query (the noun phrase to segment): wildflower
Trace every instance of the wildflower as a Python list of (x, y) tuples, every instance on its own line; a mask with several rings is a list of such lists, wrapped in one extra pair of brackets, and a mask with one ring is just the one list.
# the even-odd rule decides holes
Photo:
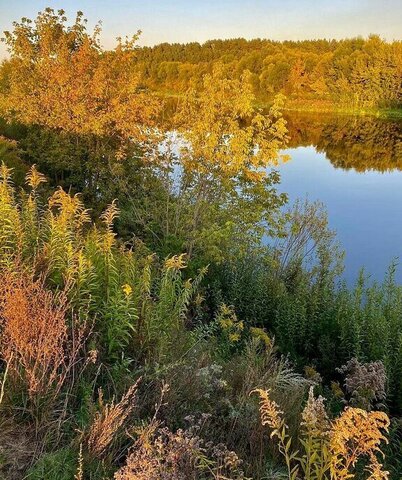
[(78, 460), (78, 466), (77, 471), (74, 477), (74, 480), (83, 480), (83, 459), (82, 446), (82, 442), (80, 445)]
[(234, 316), (233, 307), (227, 305), (223, 303), (223, 304), (220, 305), (220, 314), (226, 316)]
[(238, 322), (236, 315), (232, 306), (229, 306), (225, 304), (221, 304), (219, 308), (219, 311), (217, 315), (217, 318), (222, 329), (227, 330), (237, 326)]
[(307, 403), (302, 413), (302, 420), (301, 424), (306, 432), (306, 433), (315, 437), (321, 437), (327, 435), (330, 427), (330, 423), (324, 405), (324, 399), (321, 395), (317, 398), (314, 397), (313, 387), (310, 387), (309, 395)]
[(95, 416), (87, 434), (87, 444), (89, 452), (95, 457), (99, 458), (103, 456), (112, 442), (120, 428), (122, 428), (127, 419), (136, 405), (136, 396), (139, 380), (135, 384), (130, 387), (118, 403), (112, 402), (105, 405), (103, 402), (103, 395), (100, 390), (99, 398), (100, 410)]
[(372, 473), (371, 479), (379, 480), (388, 478), (388, 472), (383, 471), (379, 462), (376, 454), (382, 454), (380, 447), (382, 441), (388, 442), (382, 431), (388, 432), (390, 422), (388, 416), (383, 412), (374, 411), (370, 412), (357, 408), (347, 408), (333, 423), (330, 445), (331, 461), (331, 472), (334, 478), (341, 480), (351, 478), (350, 471), (361, 457), (365, 457), (369, 459), (369, 465), (365, 468)]
[(132, 291), (132, 287), (128, 284), (124, 284), (122, 287), (122, 289), (124, 293), (127, 297), (131, 295)]
[(230, 329), (233, 325), (233, 321), (229, 318), (222, 318), (219, 323), (223, 330), (224, 329)]
[(268, 348), (272, 346), (272, 340), (263, 328), (254, 327), (250, 327), (250, 332), (251, 336), (257, 340), (261, 341)]
[(31, 169), (29, 171), (26, 176), (26, 182), (31, 188), (35, 190), (41, 183), (45, 183), (47, 181), (44, 175), (39, 172), (36, 168), (36, 165), (32, 165)]
[(380, 361), (365, 363), (360, 363), (357, 358), (352, 358), (348, 363), (337, 370), (341, 373), (346, 374), (345, 383), (346, 392), (351, 395), (350, 404), (368, 410), (376, 403), (385, 400), (386, 396), (386, 385), (387, 379), (384, 364)]
[(88, 351), (88, 362), (94, 364), (96, 363), (98, 356), (98, 351), (95, 349)]
[(115, 219), (119, 216), (120, 212), (119, 208), (117, 207), (116, 200), (113, 200), (112, 202), (101, 215), (100, 217), (103, 222), (106, 226), (108, 230), (111, 230), (113, 224)]
[(274, 432), (278, 432), (282, 428), (284, 423), (282, 417), (283, 412), (280, 409), (277, 403), (270, 398), (269, 394), (270, 390), (266, 391), (261, 389), (255, 389), (250, 393), (257, 393), (260, 397), (260, 408), (261, 422), (263, 426), (267, 426), (271, 428)]
[(66, 324), (66, 316), (69, 306), (66, 291), (62, 291), (56, 294), (45, 288), (43, 278), (36, 280), (29, 275), (22, 273), (15, 274), (5, 273), (0, 278), (0, 316), (2, 332), (0, 340), (0, 355), (7, 363), (13, 356), (15, 360), (11, 366), (13, 374), (21, 376), (25, 383), (30, 397), (41, 396), (51, 391), (58, 392), (66, 378), (69, 370), (69, 366), (74, 364), (83, 340), (83, 332), (77, 331), (73, 333), (78, 337), (74, 346), (70, 341), (70, 333)]
[(205, 297), (198, 293), (196, 296), (195, 300), (195, 304), (198, 306), (199, 306), (204, 302), (205, 298)]
[(186, 264), (184, 258), (185, 258), (185, 254), (180, 254), (182, 255), (175, 255), (165, 260), (165, 268), (168, 270), (180, 270), (186, 268)]
[(229, 333), (229, 338), (230, 342), (235, 343), (239, 341), (240, 339), (240, 334), (238, 333), (231, 333), (230, 335)]

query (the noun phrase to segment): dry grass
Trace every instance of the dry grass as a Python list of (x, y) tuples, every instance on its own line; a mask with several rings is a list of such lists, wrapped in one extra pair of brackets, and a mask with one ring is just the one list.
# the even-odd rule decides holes
[(125, 465), (115, 475), (115, 480), (199, 480), (203, 479), (220, 480), (246, 480), (241, 468), (241, 462), (235, 453), (229, 450), (222, 444), (215, 445), (211, 442), (206, 442), (195, 433), (194, 429), (172, 431), (167, 428), (157, 428), (156, 424), (151, 424), (145, 427), (134, 445)]
[(0, 325), (1, 329), (0, 344), (0, 356), (7, 363), (11, 380), (16, 381), (22, 381), (31, 399), (39, 399), (51, 395), (56, 396), (64, 384), (69, 372), (76, 362), (78, 353), (83, 341), (84, 326), (69, 328), (66, 322), (66, 318), (69, 307), (66, 291), (62, 291), (55, 293), (45, 288), (43, 279), (34, 279), (32, 275), (18, 269), (14, 272), (7, 271), (0, 274)]
[(87, 438), (87, 444), (89, 453), (93, 456), (99, 458), (103, 456), (113, 441), (117, 433), (124, 424), (132, 412), (136, 405), (136, 395), (139, 381), (133, 384), (117, 404), (113, 401), (109, 404), (103, 404), (102, 393), (100, 393), (100, 411), (97, 413), (89, 430)]
[(20, 480), (24, 477), (24, 473), (27, 469), (31, 465), (40, 446), (36, 441), (30, 429), (23, 425), (15, 423), (13, 419), (4, 419), (3, 415), (0, 424), (0, 479), (15, 480)]

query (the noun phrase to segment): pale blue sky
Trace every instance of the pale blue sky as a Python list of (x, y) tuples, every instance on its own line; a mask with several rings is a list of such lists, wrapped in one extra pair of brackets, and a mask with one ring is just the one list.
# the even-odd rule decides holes
[[(182, 42), (197, 41), (202, 42), (208, 39), (241, 37), (250, 38), (260, 37), (281, 40), (285, 39), (340, 38), (376, 33), (389, 40), (402, 38), (402, 0), (225, 0), (207, 0), (201, 1), (179, 0), (56, 0), (0, 0), (0, 32), (10, 28), (13, 20), (18, 20), (23, 16), (34, 18), (36, 13), (48, 6), (65, 9), (72, 19), (77, 10), (82, 10), (92, 26), (100, 19), (103, 23), (102, 41), (106, 48), (112, 47), (115, 36), (130, 35), (138, 29), (143, 30), (140, 44), (151, 45), (162, 42)], [(4, 55), (5, 47), (0, 44), (0, 58)]]

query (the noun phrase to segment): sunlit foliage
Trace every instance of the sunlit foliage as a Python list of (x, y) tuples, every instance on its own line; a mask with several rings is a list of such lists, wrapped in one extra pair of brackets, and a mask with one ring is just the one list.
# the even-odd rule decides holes
[(249, 74), (245, 73), (239, 80), (229, 78), (222, 65), (214, 65), (212, 73), (204, 76), (201, 90), (191, 89), (180, 102), (175, 121), (184, 140), (184, 144), (181, 148), (183, 166), (186, 171), (226, 182), (239, 178), (254, 182), (263, 179), (266, 174), (265, 166), (277, 164), (280, 158), (278, 151), (285, 144), (287, 130), (281, 114), (284, 98), (278, 97), (268, 115), (255, 111), (253, 104), (254, 99)]
[[(0, 476), (38, 480), (140, 480), (218, 480), (273, 479), (306, 480), (387, 479), (400, 477), (398, 421), (375, 409), (399, 413), (401, 409), (402, 348), (401, 335), (402, 289), (394, 284), (392, 266), (384, 285), (366, 286), (363, 275), (353, 290), (337, 283), (343, 260), (322, 205), (298, 202), (285, 212), (286, 194), (276, 191), (280, 178), (276, 168), (291, 135), (304, 137), (304, 125), (286, 125), (284, 92), (293, 106), (312, 100), (322, 107), (365, 108), (396, 106), (400, 103), (400, 42), (386, 43), (376, 37), (343, 41), (283, 42), (233, 40), (137, 49), (137, 37), (118, 41), (114, 51), (102, 50), (99, 25), (90, 34), (81, 11), (71, 25), (63, 12), (48, 8), (33, 21), (24, 18), (4, 35), (11, 56), (0, 67), (0, 112), (4, 134), (16, 141), (0, 137), (0, 295)], [(357, 133), (379, 145), (380, 167), (387, 170), (399, 155), (392, 128), (380, 136), (369, 119)], [(329, 151), (335, 164), (340, 162), (336, 138), (350, 135), (347, 121), (340, 131), (313, 131), (313, 143)], [(175, 94), (174, 111), (168, 113), (152, 89)], [(347, 157), (345, 165), (365, 169), (364, 146)], [(322, 396), (314, 397), (312, 384), (329, 398), (327, 409)], [(252, 390), (260, 393), (262, 424)], [(266, 113), (256, 107), (260, 101), (271, 104)], [(391, 446), (383, 446), (389, 433)]]
[(271, 430), (271, 437), (276, 438), (280, 452), (285, 458), (288, 469), (288, 479), (293, 480), (301, 477), (306, 480), (321, 479), (343, 480), (363, 477), (357, 477), (359, 471), (358, 462), (363, 459), (366, 463), (365, 468), (366, 474), (363, 478), (374, 480), (388, 479), (389, 473), (383, 470), (380, 460), (382, 454), (381, 443), (387, 443), (386, 435), (390, 424), (388, 416), (382, 412), (368, 412), (355, 408), (346, 408), (339, 417), (332, 421), (328, 419), (321, 396), (316, 399), (311, 388), (308, 402), (302, 414), (303, 437), (299, 440), (303, 448), (302, 452), (294, 450), (292, 439), (288, 433), (288, 429), (278, 405), (271, 399), (268, 391), (260, 390), (255, 391), (260, 397), (260, 410), (262, 424)]
[(288, 41), (280, 42), (262, 39), (248, 40), (243, 39), (213, 40), (201, 44), (194, 42), (186, 44), (165, 44), (142, 48), (138, 56), (145, 83), (158, 90), (172, 92), (184, 92), (189, 85), (200, 84), (204, 74), (212, 71), (216, 62), (225, 63), (233, 78), (240, 78), (245, 71), (249, 71), (254, 93), (260, 102), (270, 103), (276, 93), (284, 93), (289, 99), (289, 106), (308, 110), (355, 109), (397, 107), (401, 105), (401, 95), (402, 49), (400, 41), (386, 42), (373, 34), (368, 39), (358, 38), (339, 40), (322, 40)]
[(262, 229), (276, 228), (278, 208), (284, 203), (286, 197), (277, 193), (273, 186), (279, 181), (278, 173), (270, 170), (283, 159), (278, 150), (287, 143), (286, 124), (282, 116), (283, 98), (278, 96), (268, 115), (264, 115), (253, 107), (254, 95), (251, 88), (249, 75), (245, 74), (239, 80), (230, 78), (223, 65), (216, 65), (211, 73), (203, 78), (202, 87), (189, 89), (178, 104), (176, 113), (172, 121), (180, 136), (178, 166), (180, 176), (176, 186), (176, 201), (171, 205), (173, 221), (169, 224), (180, 236), (183, 229), (190, 231), (185, 246), (191, 257), (195, 248), (202, 251), (215, 261), (220, 261), (225, 250), (229, 250), (231, 237), (242, 236), (245, 242), (261, 237)]
[(121, 149), (127, 139), (146, 141), (151, 131), (154, 118), (158, 110), (158, 102), (150, 95), (145, 94), (139, 87), (138, 74), (134, 72), (135, 45), (138, 35), (126, 40), (119, 40), (114, 51), (103, 51), (99, 41), (100, 27), (96, 27), (93, 33), (88, 32), (83, 14), (79, 11), (73, 25), (68, 25), (64, 10), (55, 11), (48, 8), (33, 21), (26, 18), (13, 24), (13, 30), (5, 33), (4, 39), (10, 53), (10, 58), (3, 67), (1, 106), (3, 114), (15, 120), (28, 124), (35, 124), (80, 135), (92, 134), (102, 137), (118, 137), (121, 141)]

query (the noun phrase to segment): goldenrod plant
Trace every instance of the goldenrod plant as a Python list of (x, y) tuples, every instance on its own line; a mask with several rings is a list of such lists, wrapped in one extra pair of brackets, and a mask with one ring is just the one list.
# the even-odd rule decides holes
[[(386, 442), (390, 424), (387, 414), (383, 412), (368, 412), (357, 408), (347, 407), (335, 420), (330, 420), (325, 409), (322, 396), (315, 399), (312, 386), (307, 403), (302, 413), (301, 436), (298, 440), (301, 448), (297, 449), (297, 442), (289, 435), (287, 426), (283, 417), (283, 413), (276, 402), (271, 397), (269, 391), (258, 389), (251, 392), (258, 394), (260, 398), (261, 423), (269, 428), (271, 437), (275, 438), (280, 452), (284, 457), (287, 467), (287, 478), (291, 480), (302, 478), (306, 480), (343, 480), (357, 478), (366, 478), (372, 480), (385, 480), (389, 478), (389, 472), (385, 471), (381, 462), (383, 454), (381, 444)], [(365, 475), (361, 477), (361, 461), (363, 461)]]

